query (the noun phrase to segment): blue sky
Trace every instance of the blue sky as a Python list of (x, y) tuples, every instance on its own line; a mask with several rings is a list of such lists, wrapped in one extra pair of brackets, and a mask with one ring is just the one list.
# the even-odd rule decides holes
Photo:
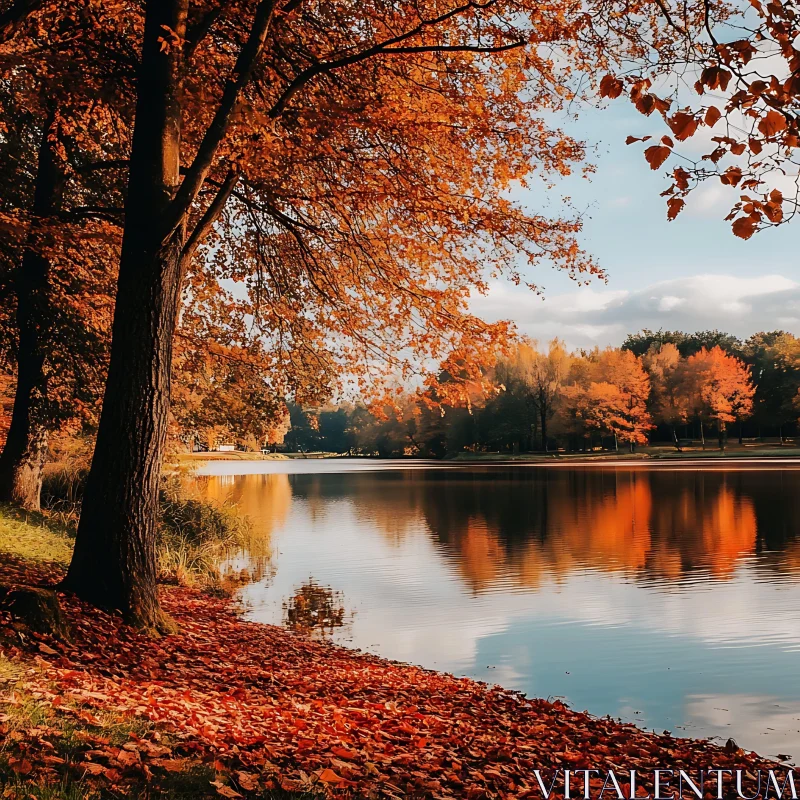
[[(641, 117), (627, 102), (617, 101), (605, 110), (585, 109), (576, 123), (565, 118), (561, 126), (596, 149), (591, 158), (598, 170), (590, 182), (578, 177), (564, 181), (557, 195), (569, 194), (576, 208), (586, 216), (582, 242), (608, 273), (608, 284), (597, 281), (591, 287), (578, 287), (568, 277), (542, 266), (533, 277), (545, 290), (545, 300), (506, 283), (495, 284), (488, 297), (475, 298), (473, 309), (487, 319), (514, 318), (522, 332), (544, 341), (558, 334), (573, 347), (620, 345), (626, 333), (643, 327), (692, 329), (720, 328), (744, 337), (758, 330), (784, 329), (800, 334), (800, 265), (797, 227), (792, 224), (760, 233), (747, 242), (733, 236), (724, 218), (732, 203), (730, 191), (714, 180), (698, 189), (676, 221), (667, 222), (665, 201), (659, 194), (669, 184), (664, 174), (670, 163), (656, 173), (650, 170), (642, 155), (642, 144), (624, 145), (626, 135), (663, 134), (666, 130), (661, 119)], [(702, 139), (682, 145), (696, 153), (707, 152)], [(532, 193), (517, 196), (532, 208), (542, 208)]]

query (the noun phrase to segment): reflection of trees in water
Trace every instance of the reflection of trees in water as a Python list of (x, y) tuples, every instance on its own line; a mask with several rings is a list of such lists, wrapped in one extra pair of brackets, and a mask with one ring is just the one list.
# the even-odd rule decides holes
[(284, 625), (295, 631), (309, 636), (321, 638), (332, 634), (336, 629), (344, 626), (346, 622), (346, 613), (344, 604), (343, 593), (316, 583), (312, 577), (291, 597), (283, 603)]
[(362, 516), (397, 543), (423, 523), (476, 592), (503, 578), (530, 587), (584, 568), (621, 571), (646, 579), (677, 581), (700, 569), (722, 580), (730, 576), (743, 556), (761, 552), (758, 568), (781, 574), (800, 570), (800, 547), (795, 529), (800, 516), (800, 473), (685, 471), (634, 469), (494, 469), (453, 471), (407, 471), (292, 476), (294, 493), (324, 507), (332, 500), (348, 500)]
[(198, 477), (198, 484), (204, 496), (218, 503), (233, 504), (239, 512), (247, 516), (250, 523), (243, 552), (232, 554), (222, 566), (223, 574), (231, 584), (239, 583), (260, 582), (273, 576), (275, 572), (272, 538), (274, 532), (285, 524), (292, 501), (292, 491), (287, 474), (253, 474), (249, 475)]
[(502, 579), (531, 588), (584, 568), (626, 572), (640, 580), (681, 581), (701, 569), (722, 580), (730, 576), (743, 556), (760, 553), (756, 568), (774, 575), (800, 575), (800, 542), (796, 533), (800, 514), (800, 472), (767, 471), (763, 472), (649, 469), (635, 468), (615, 469), (478, 468), (451, 470), (401, 470), (331, 474), (238, 476), (226, 492), (252, 517), (268, 543), (272, 530), (284, 523), (294, 494), (318, 520), (336, 512), (336, 503), (346, 503), (357, 516), (375, 527), (396, 545), (410, 536), (426, 530), (475, 592), (480, 591)]

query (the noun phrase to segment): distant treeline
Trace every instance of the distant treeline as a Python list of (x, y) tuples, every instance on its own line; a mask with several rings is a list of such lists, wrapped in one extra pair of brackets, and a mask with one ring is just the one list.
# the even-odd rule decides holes
[(622, 347), (569, 352), (558, 338), (544, 347), (526, 339), (485, 373), (488, 386), (473, 387), (465, 404), (454, 407), (437, 401), (435, 392), (425, 398), (411, 392), (377, 411), (348, 403), (316, 410), (290, 405), (279, 449), (389, 456), (411, 455), (441, 457), (463, 451), (520, 452), (620, 448), (666, 441), (680, 447), (692, 441), (724, 447), (730, 435), (739, 439), (794, 436), (800, 411), (800, 339), (782, 330), (755, 334), (746, 340), (716, 330), (692, 333), (645, 330), (627, 337)]

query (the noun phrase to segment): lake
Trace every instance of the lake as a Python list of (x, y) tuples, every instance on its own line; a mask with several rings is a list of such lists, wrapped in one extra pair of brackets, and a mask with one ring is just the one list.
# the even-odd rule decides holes
[(235, 502), (254, 522), (254, 546), (230, 559), (225, 569), (250, 576), (241, 593), (249, 619), (287, 625), (383, 656), (518, 689), (530, 695), (563, 699), (573, 708), (632, 721), (645, 728), (697, 737), (733, 737), (739, 745), (770, 756), (800, 755), (800, 463), (781, 461), (624, 463), (580, 466), (472, 465), (339, 459), (261, 462), (212, 462), (202, 465), (197, 480), (208, 497)]

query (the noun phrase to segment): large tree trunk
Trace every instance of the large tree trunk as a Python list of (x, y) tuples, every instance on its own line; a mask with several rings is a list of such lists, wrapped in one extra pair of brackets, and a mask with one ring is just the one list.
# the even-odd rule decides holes
[(181, 254), (186, 234), (183, 226), (173, 233), (164, 232), (164, 220), (179, 181), (180, 124), (180, 49), (167, 47), (163, 52), (158, 40), (166, 27), (181, 37), (185, 35), (187, 0), (148, 0), (122, 247), (108, 378), (91, 471), (88, 477), (73, 558), (63, 586), (94, 605), (121, 611), (128, 621), (146, 629), (163, 632), (171, 627), (158, 602), (155, 543), (159, 484), (168, 419), (173, 335), (179, 306), (181, 275)]
[(56, 113), (51, 112), (44, 126), (38, 155), (36, 181), (34, 191), (31, 228), (21, 262), (13, 274), (13, 288), (17, 299), (16, 319), (18, 332), (17, 377), (12, 416), (6, 442), (0, 457), (0, 500), (15, 503), (28, 510), (40, 510), (42, 472), (47, 453), (48, 423), (46, 407), (47, 383), (44, 370), (49, 326), (52, 315), (50, 304), (50, 261), (45, 251), (48, 229), (60, 207), (64, 178), (56, 150)]

